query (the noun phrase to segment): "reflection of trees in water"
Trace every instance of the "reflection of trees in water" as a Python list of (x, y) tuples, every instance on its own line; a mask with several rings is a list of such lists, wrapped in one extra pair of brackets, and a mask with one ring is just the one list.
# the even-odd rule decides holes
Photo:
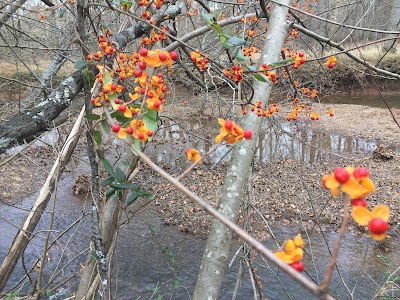
[[(355, 138), (326, 133), (321, 131), (316, 131), (309, 127), (300, 129), (292, 123), (287, 124), (286, 122), (268, 125), (262, 128), (260, 133), (256, 155), (256, 161), (266, 163), (270, 161), (275, 161), (283, 159), (287, 159), (313, 163), (326, 159), (333, 158), (332, 154), (350, 154), (360, 152), (368, 152), (376, 146), (375, 142), (366, 140), (361, 138)], [(186, 162), (185, 149), (189, 147), (199, 149), (203, 155), (214, 145), (214, 135), (207, 139), (202, 139), (190, 134), (192, 131), (196, 136), (203, 129), (217, 133), (218, 132), (212, 123), (201, 124), (196, 121), (186, 121), (179, 124), (171, 122), (164, 122), (164, 127), (160, 129), (155, 138), (160, 142), (158, 145), (150, 144), (148, 151), (155, 161), (176, 165)], [(216, 163), (223, 157), (226, 162), (230, 157), (230, 153), (224, 157), (230, 146), (222, 145), (207, 159), (212, 163)]]

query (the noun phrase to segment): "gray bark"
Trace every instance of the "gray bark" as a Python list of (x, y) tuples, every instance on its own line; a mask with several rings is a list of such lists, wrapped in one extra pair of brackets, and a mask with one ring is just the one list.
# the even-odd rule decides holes
[[(244, 129), (249, 129), (253, 131), (253, 139), (236, 144), (233, 151), (232, 158), (227, 173), (221, 193), (217, 210), (231, 220), (235, 222), (242, 200), (242, 195), (245, 187), (252, 163), (256, 148), (262, 119), (255, 114), (247, 114), (241, 124)], [(229, 255), (232, 237), (231, 231), (220, 222), (216, 220), (214, 220), (208, 237), (197, 281), (193, 298), (195, 300), (213, 300), (218, 298), (219, 291)], [(258, 65), (260, 67), (262, 63), (272, 63), (278, 61), (281, 49), (288, 32), (288, 25), (285, 20), (289, 9), (278, 5), (274, 5), (271, 16), (267, 36), (264, 43), (263, 53)], [(264, 107), (268, 102), (269, 96), (272, 89), (272, 83), (268, 82), (255, 81), (253, 85), (255, 92), (254, 98), (262, 102)], [(281, 0), (280, 2), (287, 5), (289, 4), (289, 0)]]
[[(83, 88), (84, 74), (80, 71), (76, 71), (74, 74), (66, 78), (56, 89), (51, 92), (50, 96), (40, 103), (32, 110), (19, 117), (12, 118), (10, 120), (0, 124), (0, 154), (9, 148), (26, 140), (31, 139), (36, 135), (48, 129), (49, 125), (63, 110), (69, 106), (74, 98)], [(118, 34), (114, 34), (114, 40), (120, 49), (124, 48), (129, 42), (151, 31), (151, 27), (141, 21)], [(165, 20), (167, 14), (171, 20), (181, 13), (181, 8), (175, 5), (170, 5), (168, 9), (153, 17), (160, 23)]]
[(55, 185), (62, 173), (65, 166), (68, 162), (77, 143), (79, 138), (79, 130), (83, 117), (83, 111), (82, 111), (71, 132), (67, 139), (65, 146), (53, 166), (53, 167), (48, 176), (44, 186), (43, 186), (37, 199), (31, 209), (22, 227), (18, 232), (5, 258), (0, 267), (0, 292), (2, 291), (12, 273), (19, 258), (24, 251), (30, 240), (43, 212), (45, 211), (47, 204), (54, 190)]
[(79, 70), (71, 76), (64, 80), (57, 89), (53, 90), (48, 98), (33, 109), (27, 113), (17, 118), (14, 118), (0, 125), (0, 153), (18, 143), (22, 142), (26, 139), (31, 138), (38, 133), (47, 130), (52, 121), (66, 108), (69, 106), (72, 100), (81, 90), (83, 86), (84, 75)]
[(2, 12), (0, 10), (0, 28), (4, 25), (5, 21), (6, 23), (10, 17), (28, 0), (19, 0), (14, 3), (8, 5), (4, 12)]

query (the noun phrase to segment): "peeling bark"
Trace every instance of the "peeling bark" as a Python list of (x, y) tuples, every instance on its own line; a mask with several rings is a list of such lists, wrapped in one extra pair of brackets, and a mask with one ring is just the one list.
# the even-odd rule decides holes
[[(253, 140), (241, 142), (235, 145), (230, 163), (221, 193), (218, 205), (218, 211), (232, 221), (236, 220), (242, 200), (242, 196), (252, 164), (253, 157), (255, 153), (257, 142), (262, 121), (256, 114), (247, 114), (242, 123), (242, 128), (253, 130)], [(215, 219), (212, 224), (208, 237), (197, 281), (193, 298), (195, 300), (213, 300), (218, 298), (220, 288), (227, 263), (231, 245), (232, 235), (231, 231), (223, 224), (219, 221)], [(266, 38), (264, 43), (263, 52), (258, 67), (263, 63), (269, 64), (278, 61), (280, 52), (288, 33), (288, 25), (285, 20), (289, 9), (282, 6), (275, 5), (272, 12)], [(272, 83), (268, 82), (255, 81), (253, 85), (255, 92), (254, 98), (262, 102), (264, 108), (268, 102), (269, 96), (272, 89)], [(280, 2), (284, 4), (288, 4), (290, 0), (281, 0)]]
[(84, 78), (82, 72), (78, 71), (71, 76), (64, 80), (57, 89), (53, 90), (48, 98), (33, 109), (27, 113), (17, 118), (14, 118), (0, 125), (0, 153), (18, 143), (31, 138), (38, 133), (47, 130), (50, 126), (51, 121), (55, 119), (63, 110), (69, 106), (73, 98), (80, 92), (83, 87), (83, 82)]
[[(10, 120), (0, 124), (0, 153), (2, 153), (11, 147), (26, 140), (32, 139), (36, 135), (48, 129), (51, 123), (63, 110), (69, 106), (74, 98), (83, 88), (83, 84), (84, 76), (80, 70), (68, 77), (54, 90), (50, 94), (45, 100), (38, 104), (35, 108), (19, 117), (15, 117)], [(153, 28), (143, 22), (139, 22), (118, 34), (114, 34), (114, 40), (120, 49), (124, 48), (128, 43), (149, 32)], [(170, 5), (167, 9), (154, 16), (159, 24), (165, 20), (167, 15), (171, 20), (181, 13), (181, 8), (176, 5)], [(54, 65), (57, 66), (57, 60)]]

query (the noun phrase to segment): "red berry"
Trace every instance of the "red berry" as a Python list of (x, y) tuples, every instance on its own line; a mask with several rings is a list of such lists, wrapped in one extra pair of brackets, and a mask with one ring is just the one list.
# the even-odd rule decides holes
[(335, 65), (332, 63), (331, 62), (328, 66), (329, 70), (330, 69), (334, 68)]
[(301, 272), (304, 270), (304, 265), (302, 261), (297, 261), (299, 262), (295, 262), (289, 265), (296, 270), (296, 271)]
[(251, 139), (252, 137), (252, 131), (250, 130), (245, 130), (243, 136), (244, 134), (244, 138), (247, 139)]
[(138, 66), (141, 70), (145, 70), (146, 68), (147, 67), (145, 62), (140, 62), (139, 61)]
[(120, 98), (119, 100), (118, 98), (114, 100), (115, 105), (116, 104), (120, 104)]
[(355, 178), (368, 177), (369, 177), (369, 171), (365, 168), (356, 168), (354, 171), (353, 175)]
[(351, 206), (362, 206), (367, 207), (367, 202), (365, 198), (358, 198), (356, 199), (352, 199), (351, 202)]
[(188, 154), (191, 150), (191, 148), (187, 148), (185, 152), (186, 155), (188, 155)]
[(148, 130), (147, 135), (150, 137), (152, 137), (154, 133), (152, 130)]
[(158, 73), (157, 76), (158, 78), (162, 78), (163, 76), (163, 74), (162, 73)]
[(103, 94), (107, 94), (108, 93), (108, 89), (104, 88), (103, 89)]
[(178, 53), (174, 51), (172, 51), (168, 54), (170, 54), (170, 58), (175, 61), (178, 59)]
[(138, 135), (139, 140), (140, 139), (144, 139), (145, 136), (144, 133), (140, 132)]
[(381, 234), (385, 233), (388, 230), (389, 226), (387, 222), (380, 218), (376, 218), (370, 221), (368, 226), (370, 231), (373, 233), (377, 234)]
[(303, 57), (300, 61), (301, 64), (304, 64), (306, 61)]
[(300, 52), (298, 53), (299, 57), (304, 57), (304, 53), (302, 52)]
[(298, 69), (298, 65), (297, 64), (293, 64), (295, 65), (292, 65), (293, 70), (294, 69)]
[(161, 61), (165, 61), (167, 58), (166, 54), (162, 52), (159, 54), (159, 58)]
[(143, 96), (146, 92), (146, 89), (144, 88), (143, 87), (140, 91), (140, 92)]
[(120, 131), (121, 127), (120, 124), (114, 124), (112, 127), (112, 131), (116, 133)]
[(93, 103), (93, 105), (96, 101), (96, 99), (95, 98), (91, 98), (91, 103)]
[(164, 94), (166, 92), (167, 88), (166, 86), (162, 86), (161, 90)]
[(140, 70), (135, 70), (135, 73), (134, 74), (136, 78), (139, 77), (143, 76), (142, 75), (142, 71)]
[(131, 135), (132, 133), (133, 135), (133, 128), (129, 127), (127, 130), (127, 134)]
[(347, 182), (350, 177), (350, 175), (346, 169), (344, 168), (336, 168), (334, 171), (334, 176), (336, 180), (340, 183), (344, 183)]
[(117, 87), (116, 83), (112, 83), (111, 86), (111, 90), (114, 91), (118, 88)]
[(126, 105), (122, 104), (121, 104), (118, 109), (120, 110), (118, 111), (125, 112), (127, 109)]
[(233, 128), (233, 122), (230, 120), (226, 120), (225, 123), (225, 127), (224, 125), (225, 129), (230, 130)]
[(161, 106), (161, 102), (157, 100), (158, 101), (155, 101), (153, 106), (155, 106), (153, 107), (157, 109)]

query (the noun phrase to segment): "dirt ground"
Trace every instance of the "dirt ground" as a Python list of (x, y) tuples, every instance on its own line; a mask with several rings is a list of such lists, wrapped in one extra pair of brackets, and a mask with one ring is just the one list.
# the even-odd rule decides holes
[[(399, 152), (400, 130), (393, 121), (388, 110), (354, 105), (335, 105), (335, 118), (322, 114), (327, 109), (326, 105), (318, 104), (313, 107), (321, 113), (321, 120), (311, 123), (317, 130), (345, 135), (363, 137), (381, 142), (382, 147), (375, 156), (371, 151), (359, 157), (340, 158), (313, 164), (290, 160), (254, 164), (249, 196), (247, 200), (247, 209), (242, 209), (238, 222), (243, 222), (245, 214), (250, 214), (253, 234), (260, 239), (265, 239), (269, 235), (266, 224), (274, 226), (282, 224), (300, 229), (304, 226), (309, 229), (320, 227), (325, 231), (336, 231), (341, 221), (343, 206), (341, 202), (332, 198), (329, 192), (323, 189), (321, 185), (322, 176), (333, 171), (335, 167), (351, 165), (367, 167), (378, 190), (368, 198), (370, 208), (381, 202), (391, 207), (390, 229), (388, 233), (392, 236), (399, 236), (400, 221), (400, 159)], [(42, 145), (28, 148), (0, 168), (0, 200), (10, 202), (19, 202), (27, 195), (37, 191), (44, 181), (56, 155), (52, 147)], [(210, 224), (210, 218), (186, 197), (160, 178), (144, 165), (136, 180), (156, 194), (155, 200), (147, 207), (163, 217), (166, 224), (175, 225), (185, 232), (206, 234)], [(208, 202), (216, 205), (223, 182), (227, 164), (221, 164), (211, 170), (211, 165), (203, 164), (185, 177), (182, 182)], [(172, 106), (167, 106), (163, 114), (172, 118), (177, 117), (181, 119), (193, 118), (193, 114), (188, 112), (188, 106), (178, 103)], [(366, 231), (351, 222), (350, 229), (361, 234)], [(173, 173), (180, 172), (177, 168), (164, 164), (162, 168)], [(0, 155), (0, 161), (7, 159), (14, 151)], [(301, 126), (310, 122), (304, 118), (300, 118), (297, 122)], [(199, 130), (196, 134), (210, 136), (216, 134)], [(394, 110), (396, 118), (400, 120), (400, 109)], [(83, 156), (85, 146), (81, 145), (78, 150)], [(197, 118), (210, 118), (199, 113)], [(74, 169), (74, 165), (70, 164), (68, 170)]]

